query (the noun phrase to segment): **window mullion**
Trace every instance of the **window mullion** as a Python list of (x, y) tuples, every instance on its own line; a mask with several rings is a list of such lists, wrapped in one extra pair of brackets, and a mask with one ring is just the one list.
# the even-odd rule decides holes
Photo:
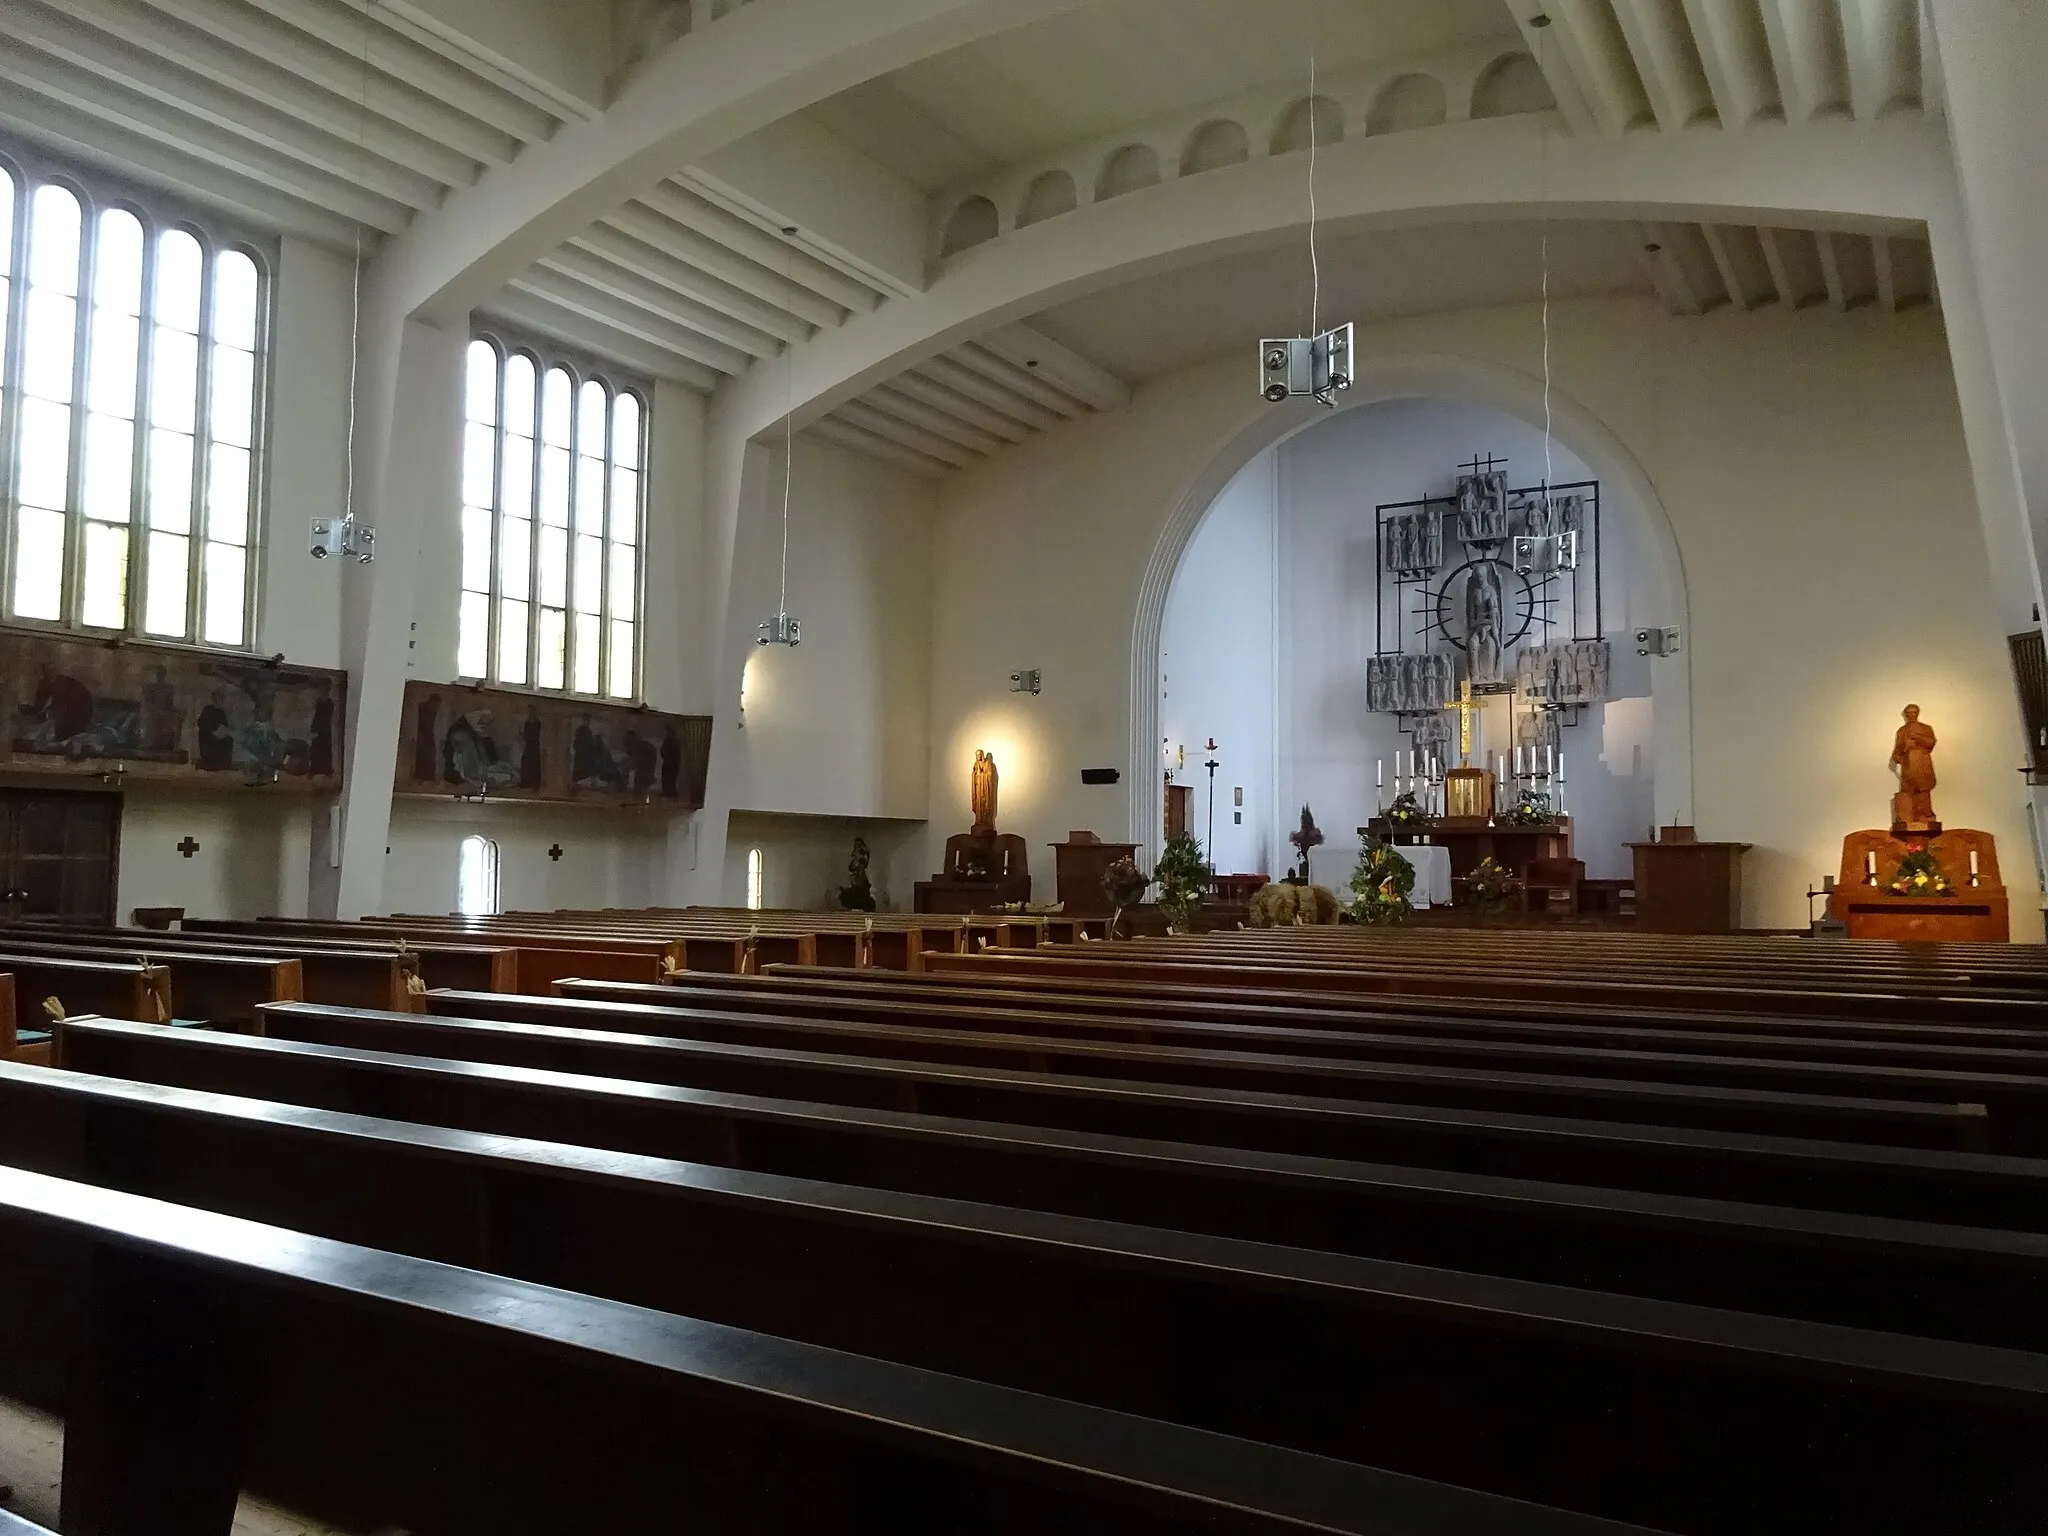
[(0, 356), (0, 380), (4, 380), (4, 389), (0, 389), (0, 613), (13, 616), (13, 564), (16, 535), (16, 451), (20, 403), (25, 375), (28, 237), (32, 184), (26, 174), (17, 180), (10, 242), (10, 283), (8, 295), (7, 343), (4, 356)]
[(81, 190), (78, 269), (74, 319), (71, 400), (68, 425), (65, 548), (59, 607), (65, 627), (83, 628), (85, 595), (83, 590), (85, 526), (84, 505), (84, 455), (88, 375), (91, 339), (92, 295), (91, 282), (98, 235), (97, 210)]
[[(487, 577), (486, 584), (484, 683), (496, 684), (500, 677), (498, 658), (502, 587), (500, 573), (502, 524), (504, 500), (504, 467), (508, 457), (510, 432), (507, 408), (507, 354), (493, 351), (496, 358), (494, 378), (493, 476), (490, 497)], [(458, 666), (461, 646), (460, 599), (458, 595), (457, 634)], [(466, 408), (463, 425), (466, 436), (470, 425)], [(457, 577), (459, 590), (463, 587), (462, 576)]]
[(140, 292), (138, 296), (136, 375), (131, 473), (131, 540), (126, 632), (142, 636), (149, 575), (148, 485), (151, 390), (155, 334), (156, 260), (159, 231), (153, 220), (144, 219)]
[[(209, 334), (212, 328), (216, 278), (213, 254), (206, 239), (200, 238), (200, 283), (194, 413), (193, 462), (193, 491), (187, 582), (186, 639), (194, 644), (203, 642), (202, 604), (208, 548), (207, 541), (208, 518), (206, 500), (210, 480), (211, 382), (214, 349)], [(243, 641), (250, 639), (245, 628)]]
[(542, 392), (546, 370), (537, 363), (535, 368), (536, 380), (535, 409), (529, 445), (533, 460), (528, 502), (522, 513), (527, 522), (528, 556), (528, 624), (526, 638), (528, 658), (526, 675), (529, 687), (538, 689), (542, 601), (541, 597), (542, 477), (545, 449), (542, 434)]

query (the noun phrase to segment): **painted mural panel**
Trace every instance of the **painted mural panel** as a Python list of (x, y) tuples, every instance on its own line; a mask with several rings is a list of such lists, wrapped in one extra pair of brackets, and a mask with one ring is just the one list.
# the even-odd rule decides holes
[(465, 686), (414, 681), (407, 683), (400, 733), (396, 788), (402, 794), (484, 795), (493, 798), (617, 805), (660, 804), (684, 811), (702, 808), (711, 729), (708, 717), (670, 715), (647, 709)]
[(319, 793), (339, 789), (346, 692), (346, 674), (245, 655), (9, 630), (0, 634), (0, 764), (17, 771), (102, 775), (111, 772), (202, 787), (270, 787)]

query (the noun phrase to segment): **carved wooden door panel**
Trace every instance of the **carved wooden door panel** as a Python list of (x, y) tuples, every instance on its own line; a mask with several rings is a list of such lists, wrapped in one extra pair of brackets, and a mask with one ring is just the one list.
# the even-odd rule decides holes
[(121, 797), (109, 794), (0, 789), (0, 913), (11, 918), (59, 917), (86, 922), (112, 923), (115, 901)]

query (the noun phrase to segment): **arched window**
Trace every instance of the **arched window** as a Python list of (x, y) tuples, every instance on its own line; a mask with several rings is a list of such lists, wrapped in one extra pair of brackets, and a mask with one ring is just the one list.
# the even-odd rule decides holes
[(157, 220), (144, 206), (98, 196), (75, 178), (15, 173), (0, 164), (0, 381), (19, 381), (19, 397), (0, 410), (0, 461), (12, 461), (15, 474), (0, 491), (0, 591), (6, 618), (237, 648), (250, 644), (250, 580), (267, 344), (267, 278), (257, 259), (193, 224)]
[(638, 607), (646, 434), (642, 396), (560, 362), (479, 337), (468, 351), (462, 488), (462, 590), (458, 613), (457, 668), (462, 677), (596, 697), (631, 699), (638, 693)]
[(747, 853), (746, 906), (748, 910), (759, 911), (764, 907), (764, 888), (765, 878), (763, 849), (754, 846)]
[(500, 889), (498, 847), (494, 841), (479, 835), (463, 838), (459, 848), (457, 906), (461, 916), (491, 916), (500, 912)]

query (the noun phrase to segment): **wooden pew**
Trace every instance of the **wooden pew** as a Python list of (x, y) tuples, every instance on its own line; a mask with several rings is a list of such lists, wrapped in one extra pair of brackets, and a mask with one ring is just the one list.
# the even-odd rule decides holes
[(1342, 1247), (1372, 1239), (1345, 1199), (1362, 1184), (1389, 1184), (1434, 1201), (1446, 1191), (1509, 1195), (1529, 1179), (1662, 1196), (1695, 1196), (1892, 1218), (2048, 1231), (2048, 1162), (2010, 1157), (1430, 1109), (1357, 1112), (1352, 1123), (1365, 1163), (823, 1104), (261, 1038), (181, 1031), (113, 1021), (72, 1019), (62, 1026), (67, 1059), (77, 1071), (324, 1108), (924, 1193), (1009, 1201), (1047, 1209), (1259, 1239)]
[(400, 946), (398, 941), (366, 936), (352, 940), (299, 932), (287, 934), (267, 933), (261, 920), (186, 920), (181, 924), (182, 932), (206, 941), (228, 940), (247, 947), (279, 949), (296, 954), (372, 951), (411, 952), (418, 977), (427, 987), (451, 987), (481, 991), (516, 991), (518, 976), (517, 951), (505, 946), (424, 942)]
[(53, 1025), (58, 1012), (88, 1014), (153, 1023), (169, 1022), (173, 1015), (170, 977), (163, 969), (139, 964), (17, 953), (0, 937), (0, 970), (12, 975), (12, 1020), (16, 1055), (43, 1060), (62, 1060), (53, 1039)]
[[(535, 1141), (519, 1141), (49, 1069), (0, 1067), (0, 1162), (330, 1235), (681, 1311), (704, 1310), (668, 1256), (687, 1251), (745, 1264), (781, 1263), (778, 1216), (801, 1222), (812, 1257), (798, 1268), (844, 1290), (841, 1304), (905, 1330), (936, 1298), (901, 1312), (914, 1277), (904, 1274), (889, 1296), (855, 1296), (851, 1269), (862, 1257), (832, 1258), (836, 1231), (865, 1228), (878, 1246), (901, 1234), (908, 1252), (925, 1236), (1008, 1252), (1021, 1243), (1047, 1243), (1044, 1263), (1018, 1250), (996, 1276), (949, 1283), (1000, 1318), (1008, 1288), (1024, 1284), (1065, 1306), (1099, 1278), (1086, 1269), (1057, 1280), (1060, 1244), (1167, 1265), (1207, 1263), (1199, 1246), (1158, 1247), (1159, 1230), (1096, 1218), (1056, 1224), (989, 1200), (943, 1200)], [(1530, 1181), (1398, 1180), (1354, 1169), (1339, 1200), (1295, 1175), (1272, 1179), (1298, 1229), (1277, 1220), (1256, 1227), (1258, 1241), (1226, 1244), (1231, 1274), (1255, 1276), (1298, 1248), (2027, 1350), (2048, 1348), (2048, 1321), (2037, 1301), (2048, 1267), (2048, 1236), (1673, 1197), (1646, 1198)], [(965, 1366), (907, 1354), (887, 1338), (805, 1334), (807, 1321), (720, 1314), (726, 1320), (948, 1370)], [(724, 1206), (753, 1211), (753, 1235), (681, 1231), (678, 1220), (715, 1221)], [(1229, 1188), (1222, 1166), (1203, 1162), (1204, 1182), (1181, 1181), (1185, 1195)], [(745, 1281), (745, 1292), (783, 1293), (794, 1281), (770, 1273)], [(1067, 1396), (1096, 1389), (1005, 1376), (1011, 1382)], [(1122, 1329), (1121, 1308), (1088, 1306), (1082, 1312)], [(1276, 1270), (1257, 1284), (1285, 1293), (1295, 1282)], [(1114, 1356), (1116, 1339), (1086, 1346)], [(1179, 1196), (1149, 1214), (1171, 1214)]]
[(1397, 1103), (1833, 1138), (1893, 1145), (1985, 1149), (1988, 1119), (1981, 1105), (1461, 1069), (1353, 1068), (1371, 1076), (1378, 1102), (1239, 1089), (898, 1061), (815, 1051), (771, 1050), (635, 1034), (281, 1003), (264, 1009), (264, 1031), (274, 1037), (632, 1078), (708, 1089), (779, 1096), (1344, 1157), (1355, 1156), (1352, 1117)]
[(416, 957), (391, 944), (368, 940), (318, 950), (291, 940), (276, 938), (244, 938), (223, 934), (165, 934), (136, 929), (79, 929), (50, 926), (40, 931), (39, 942), (88, 943), (125, 955), (218, 957), (226, 953), (293, 963), (298, 967), (300, 995), (306, 999), (349, 1006), (407, 1009), (421, 985)]
[[(1095, 958), (1118, 946), (1078, 946), (1074, 953), (1045, 949), (1027, 952), (990, 950), (968, 955), (927, 957), (927, 971), (1046, 976), (1061, 981), (1119, 979), (1150, 985), (1297, 990), (1348, 990), (1405, 997), (1508, 998), (1531, 997), (1556, 1005), (1579, 1004), (1675, 1008), (1726, 1006), (1726, 990), (1684, 982), (1639, 984), (1616, 980), (1578, 980), (1525, 973), (1490, 977), (1474, 973), (1432, 975), (1362, 968), (1353, 970), (1215, 963), (1202, 959), (1156, 961)], [(1912, 994), (1931, 1017), (2013, 1026), (2041, 1025), (2041, 1006), (2036, 1000), (1928, 992)], [(1870, 1009), (1873, 993), (1749, 987), (1740, 992), (1744, 1007), (1785, 1014), (1830, 1017), (1855, 1016)]]
[(470, 927), (436, 922), (411, 923), (376, 920), (349, 922), (275, 918), (259, 920), (260, 935), (284, 941), (302, 935), (415, 947), (422, 944), (450, 944), (460, 947), (510, 948), (515, 952), (517, 990), (545, 995), (554, 981), (573, 974), (628, 981), (655, 981), (680, 962), (679, 944), (669, 940), (601, 935), (580, 936), (570, 930), (552, 933), (493, 930), (486, 935)]
[(19, 1025), (13, 975), (0, 970), (0, 1060), (14, 1060), (46, 1064), (51, 1057), (51, 1034), (48, 1029), (22, 1030)]
[(300, 961), (292, 958), (130, 943), (124, 935), (101, 939), (85, 933), (67, 934), (62, 942), (28, 939), (12, 933), (1, 940), (14, 953), (70, 959), (131, 961), (160, 967), (167, 975), (182, 1018), (225, 1028), (249, 1030), (256, 1028), (260, 1004), (304, 999)]
[(64, 1530), (226, 1536), (244, 1484), (328, 1520), (450, 1533), (667, 1529), (681, 1511), (719, 1532), (921, 1529), (1165, 1533), (1212, 1529), (1220, 1508), (1231, 1531), (1607, 1531), (1607, 1527), (1352, 1465), (300, 1233), (12, 1169), (0, 1172), (0, 1388), (66, 1412)]
[(1927, 1025), (1908, 1035), (1870, 1038), (1841, 1030), (1818, 1033), (1689, 1029), (1618, 1022), (1529, 1023), (1480, 1015), (1408, 1017), (1362, 1013), (1353, 1018), (1305, 1024), (1277, 1010), (1246, 1014), (1245, 1019), (1193, 1020), (1143, 1014), (1106, 1000), (1095, 1013), (1039, 1007), (1031, 994), (1005, 992), (983, 998), (978, 989), (809, 982), (809, 973), (785, 968), (761, 977), (671, 979), (658, 986), (567, 979), (556, 984), (557, 996), (603, 1001), (642, 1002), (652, 1006), (882, 1025), (981, 1030), (1079, 1039), (1339, 1057), (1370, 1056), (1380, 1044), (1409, 1038), (1597, 1047), (1619, 1051), (1679, 1051), (2023, 1073), (2048, 1069), (2048, 1035), (2017, 1031), (2001, 1046), (1956, 1043), (1945, 1028)]
[[(1725, 1030), (1748, 1034), (1770, 1033), (1796, 1040), (1835, 1038), (2036, 1049), (2048, 1040), (2048, 1033), (2037, 1027), (1915, 1022), (1872, 1014), (1838, 1018), (1789, 1017), (1740, 1010), (1741, 993), (1727, 993), (1717, 1005), (1688, 1010), (1543, 1004), (1521, 1000), (1392, 997), (1317, 991), (1282, 991), (1260, 988), (1167, 987), (1115, 980), (1077, 981), (999, 973), (956, 972), (891, 978), (865, 971), (769, 967), (746, 987), (770, 984), (815, 996), (867, 995), (911, 1001), (930, 1000), (1148, 1020), (1282, 1025), (1287, 1027), (1384, 1028), (1415, 1026), (1432, 1031), (1473, 1024), (1495, 1033), (1507, 1027), (1614, 1025), (1636, 1029)], [(671, 975), (664, 984), (679, 988), (732, 988), (732, 979)]]
[[(1875, 1530), (1906, 1528), (1898, 1511), (1964, 1495), (1986, 1509), (2048, 1511), (2048, 1490), (2007, 1460), (2048, 1418), (2048, 1356), (1931, 1340), (1016, 1211), (501, 1143), (337, 1117), (303, 1117), (291, 1128), (223, 1106), (153, 1103), (129, 1085), (75, 1085), (47, 1073), (34, 1101), (68, 1122), (62, 1172), (107, 1167), (101, 1139), (132, 1163), (118, 1187), (410, 1254), (943, 1372), (1611, 1517), (1732, 1531), (1766, 1489), (1774, 1506), (1808, 1522), (1832, 1515)], [(1866, 1456), (1911, 1465), (1888, 1485), (1849, 1492)], [(1588, 1487), (1580, 1459), (1611, 1471)], [(2036, 1270), (2048, 1267), (2048, 1239), (2034, 1240)], [(379, 1193), (405, 1188), (412, 1210)], [(1433, 1362), (1420, 1384), (1406, 1361)]]
[(799, 1051), (822, 1051), (879, 1058), (1378, 1102), (1410, 1099), (1435, 1073), (1491, 1072), (1814, 1095), (1982, 1105), (1987, 1117), (1980, 1149), (2048, 1155), (2048, 1055), (2030, 1062), (2033, 1072), (1994, 1071), (1931, 1060), (1900, 1066), (1818, 1058), (1752, 1057), (1733, 1051), (1620, 1050), (1596, 1046), (1433, 1039), (1425, 1036), (1353, 1037), (1354, 1049), (1343, 1057), (1204, 1048), (1175, 1043), (1099, 1041), (988, 1029), (947, 1029), (690, 1009), (638, 1001), (582, 998), (506, 998), (491, 994), (443, 994), (426, 998), (426, 1012), (447, 1017), (513, 1021)]

